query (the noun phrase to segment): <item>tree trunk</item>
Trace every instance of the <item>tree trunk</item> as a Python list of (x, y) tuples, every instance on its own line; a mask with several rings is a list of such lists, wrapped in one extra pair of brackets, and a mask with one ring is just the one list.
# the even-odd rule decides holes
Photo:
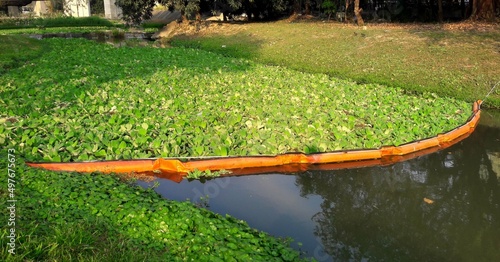
[(442, 23), (443, 21), (443, 6), (442, 4), (443, 0), (437, 0), (438, 4), (438, 22)]
[(472, 4), (472, 10), (471, 19), (474, 20), (494, 20), (495, 17), (494, 0), (474, 0)]
[(361, 14), (362, 10), (363, 9), (359, 8), (359, 4), (360, 0), (355, 0), (354, 3), (354, 13), (356, 17), (357, 21), (357, 23), (359, 26), (363, 26), (364, 24), (364, 22)]
[(310, 0), (306, 0), (305, 3), (305, 13), (306, 15), (310, 15), (311, 13), (311, 2)]
[(466, 11), (465, 4), (465, 0), (461, 0), (460, 5), (461, 3), (461, 9), (462, 19), (465, 19), (466, 17)]
[(299, 15), (301, 12), (301, 8), (300, 1), (298, 0), (294, 0), (294, 6), (293, 4), (294, 13), (295, 15)]

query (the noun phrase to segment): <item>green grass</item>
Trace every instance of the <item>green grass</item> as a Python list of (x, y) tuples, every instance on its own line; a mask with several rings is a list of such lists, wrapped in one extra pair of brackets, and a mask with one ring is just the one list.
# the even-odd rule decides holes
[[(198, 34), (179, 35), (172, 41), (172, 45), (198, 48), (233, 57), (242, 57), (266, 64), (281, 65), (301, 71), (326, 74), (345, 79), (351, 79), (360, 83), (376, 83), (391, 87), (398, 87), (415, 93), (432, 92), (442, 96), (449, 96), (470, 102), (483, 98), (494, 84), (500, 80), (500, 60), (498, 48), (498, 39), (500, 39), (500, 29), (480, 30), (457, 30), (435, 27), (428, 28), (424, 26), (392, 27), (369, 25), (365, 31), (361, 28), (333, 23), (296, 23), (276, 22), (225, 26), (214, 25), (211, 31)], [(500, 108), (500, 88), (486, 100), (485, 106)]]
[(140, 25), (144, 28), (146, 29), (150, 28), (148, 29), (155, 29), (157, 30), (164, 27), (166, 25), (165, 23), (157, 22), (144, 22)]
[(8, 237), (13, 226), (3, 226), (0, 232), (0, 260), (5, 261), (203, 261), (209, 260), (228, 261), (235, 259), (242, 261), (299, 261), (299, 252), (289, 248), (290, 239), (280, 239), (250, 228), (246, 223), (229, 216), (222, 216), (196, 206), (190, 202), (181, 202), (166, 200), (151, 189), (146, 190), (140, 187), (120, 181), (116, 176), (92, 174), (88, 175), (51, 172), (27, 168), (14, 152), (16, 166), (11, 168), (15, 173), (14, 179), (15, 191), (8, 192), (7, 187), (7, 162), (7, 149), (0, 151), (0, 177), (3, 182), (0, 188), (0, 205), (5, 212), (0, 212), (0, 219), (6, 224), (9, 216), (7, 200), (11, 192), (16, 201), (15, 222), (15, 255), (9, 254)]
[(4, 73), (9, 69), (11, 69), (20, 66), (25, 62), (38, 56), (42, 55), (42, 53), (45, 49), (44, 43), (35, 39), (32, 39), (19, 36), (4, 36), (0, 35), (0, 76)]
[(94, 16), (90, 17), (77, 18), (73, 17), (63, 17), (43, 18), (8, 18), (0, 19), (0, 35), (32, 34), (68, 33), (85, 33), (107, 31), (119, 28), (123, 30), (123, 24), (114, 23), (106, 19)]
[(440, 98), (432, 94), (417, 97), (406, 94), (403, 90), (370, 84), (361, 85), (320, 74), (303, 73), (282, 67), (267, 66), (241, 59), (229, 58), (203, 51), (179, 48), (161, 49), (149, 47), (118, 48), (81, 39), (48, 39), (43, 41), (50, 47), (49, 51), (22, 67), (8, 71), (0, 80), (0, 146), (15, 148), (23, 158), (33, 161), (80, 161), (98, 159), (126, 159), (139, 158), (278, 154), (289, 152), (318, 152), (366, 148), (377, 148), (383, 145), (397, 145), (432, 136), (450, 130), (463, 123), (471, 113), (471, 104), (451, 99)]

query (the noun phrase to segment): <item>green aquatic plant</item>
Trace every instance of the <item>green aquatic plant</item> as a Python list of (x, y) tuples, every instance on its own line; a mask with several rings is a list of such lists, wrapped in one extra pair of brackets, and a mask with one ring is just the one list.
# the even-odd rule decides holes
[(375, 148), (385, 145), (396, 145), (432, 136), (452, 129), (466, 121), (471, 111), (471, 104), (448, 98), (443, 98), (430, 94), (419, 96), (408, 95), (400, 89), (371, 84), (360, 85), (353, 82), (332, 78), (326, 75), (299, 72), (282, 67), (261, 65), (247, 60), (231, 58), (208, 52), (181, 48), (162, 49), (149, 47), (130, 47), (118, 48), (81, 39), (46, 39), (47, 51), (18, 68), (7, 71), (0, 79), (0, 117), (17, 119), (0, 124), (0, 146), (16, 148), (23, 158), (32, 161), (74, 161), (169, 157), (242, 156), (306, 151), (307, 153), (366, 148)]
[(229, 174), (232, 172), (223, 169), (221, 170), (216, 171), (206, 170), (203, 171), (196, 169), (195, 170), (188, 172), (185, 178), (190, 179), (210, 178), (214, 178), (222, 176), (221, 175)]

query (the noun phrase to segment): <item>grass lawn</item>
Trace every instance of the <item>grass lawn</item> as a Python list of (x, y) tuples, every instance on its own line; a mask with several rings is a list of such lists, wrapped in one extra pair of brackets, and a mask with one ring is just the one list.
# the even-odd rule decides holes
[[(370, 24), (364, 29), (356, 26), (333, 23), (312, 22), (308, 23), (289, 23), (285, 21), (270, 23), (230, 24), (212, 24), (208, 30), (181, 32), (170, 42), (175, 46), (185, 46), (203, 49), (229, 56), (248, 58), (265, 64), (280, 65), (306, 72), (322, 73), (341, 78), (354, 80), (360, 83), (375, 83), (421, 93), (428, 91), (443, 96), (449, 96), (471, 102), (483, 98), (500, 78), (500, 25), (462, 25), (458, 24), (428, 25), (376, 25)], [(500, 87), (487, 99), (485, 106), (500, 108)]]

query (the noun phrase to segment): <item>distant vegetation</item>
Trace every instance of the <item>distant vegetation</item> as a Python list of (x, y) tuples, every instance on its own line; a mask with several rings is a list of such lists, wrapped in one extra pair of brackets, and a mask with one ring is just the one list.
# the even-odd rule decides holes
[(221, 12), (225, 21), (231, 19), (233, 15), (239, 15), (245, 13), (248, 20), (268, 20), (293, 15), (297, 16), (302, 15), (308, 16), (312, 15), (328, 17), (335, 13), (335, 18), (352, 20), (363, 26), (363, 20), (373, 21), (424, 22), (456, 21), (468, 19), (493, 21), (499, 18), (500, 12), (499, 2), (492, 0), (482, 0), (454, 2), (439, 0), (429, 2), (413, 0), (394, 1), (390, 0), (373, 1), (355, 0), (307, 0), (303, 1), (297, 0), (224, 0), (215, 1), (201, 0), (118, 0), (117, 4), (122, 7), (125, 20), (129, 22), (139, 24), (142, 20), (147, 19), (151, 16), (151, 11), (157, 2), (171, 9), (180, 11), (183, 19), (198, 19), (203, 14)]
[(40, 28), (63, 27), (82, 27), (99, 26), (112, 27), (115, 25), (109, 21), (109, 20), (95, 16), (89, 17), (76, 18), (74, 17), (61, 16), (59, 17), (37, 18), (6, 18), (0, 19), (0, 29), (8, 29), (31, 28)]

